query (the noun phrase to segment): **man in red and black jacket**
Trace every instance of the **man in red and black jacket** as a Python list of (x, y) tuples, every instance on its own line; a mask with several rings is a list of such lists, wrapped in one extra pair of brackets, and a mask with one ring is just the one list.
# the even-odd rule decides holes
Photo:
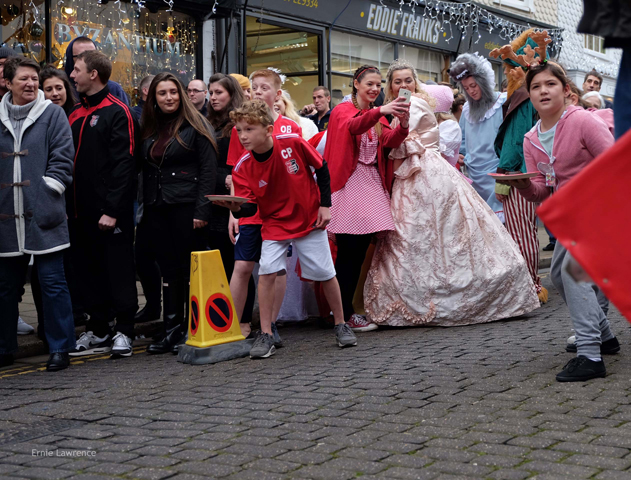
[(134, 151), (138, 129), (135, 119), (127, 105), (111, 94), (107, 86), (112, 69), (111, 61), (102, 53), (94, 50), (81, 53), (76, 60), (71, 76), (80, 95), (80, 103), (76, 105), (69, 118), (76, 152), (74, 160), (74, 183), (67, 196), (73, 263), (84, 291), (85, 307), (91, 318), (72, 356), (111, 352), (114, 357), (131, 356), (135, 314), (138, 308), (133, 249), (134, 228), (133, 215), (136, 175)]

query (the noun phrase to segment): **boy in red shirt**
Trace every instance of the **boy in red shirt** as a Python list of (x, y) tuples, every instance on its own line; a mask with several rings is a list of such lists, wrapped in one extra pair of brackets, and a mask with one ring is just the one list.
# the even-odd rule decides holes
[[(237, 315), (240, 319), (246, 302), (248, 290), (248, 283), (252, 274), (255, 264), (260, 259), (262, 242), (261, 231), (261, 219), (257, 212), (254, 216), (237, 220), (231, 216), (229, 226), (230, 239), (235, 243), (235, 265), (230, 285)], [(265, 69), (254, 72), (251, 76), (253, 98), (264, 101), (273, 112), (274, 128), (273, 134), (296, 133), (302, 137), (301, 127), (291, 119), (278, 115), (273, 109), (274, 104), (282, 94), (282, 82), (280, 76), (273, 70)], [(286, 277), (284, 271), (279, 273), (275, 286), (275, 298), (273, 316), (273, 328), (276, 347), (283, 346), (275, 325), (275, 321), (282, 304), (286, 288)], [(242, 156), (246, 153), (246, 149), (241, 145), (236, 128), (233, 128), (228, 153), (227, 164), (234, 167)]]
[[(303, 278), (321, 282), (325, 295), (334, 315), (336, 339), (339, 347), (356, 346), (357, 342), (355, 335), (344, 321), (341, 297), (325, 228), (330, 220), (331, 191), (328, 167), (316, 150), (296, 134), (274, 134), (272, 111), (264, 102), (254, 100), (231, 112), (230, 116), (236, 127), (240, 141), (247, 152), (242, 156), (233, 170), (233, 184), (236, 195), (252, 199), (252, 203), (240, 205), (234, 202), (214, 202), (230, 209), (236, 218), (253, 216), (258, 210), (262, 221), (262, 246), (259, 275), (259, 297), (261, 320), (261, 333), (256, 339), (250, 352), (250, 358), (267, 358), (275, 353), (272, 325), (274, 305), (274, 283), (278, 273), (285, 269), (287, 249), (292, 242), (300, 261)], [(317, 184), (313, 177), (312, 168), (316, 171)]]

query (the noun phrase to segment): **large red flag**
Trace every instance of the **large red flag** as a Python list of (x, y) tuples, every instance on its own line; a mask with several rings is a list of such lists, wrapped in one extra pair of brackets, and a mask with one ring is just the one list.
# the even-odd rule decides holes
[(629, 321), (631, 321), (631, 130), (620, 139), (608, 150), (595, 159), (590, 165), (541, 205), (537, 212), (544, 223)]

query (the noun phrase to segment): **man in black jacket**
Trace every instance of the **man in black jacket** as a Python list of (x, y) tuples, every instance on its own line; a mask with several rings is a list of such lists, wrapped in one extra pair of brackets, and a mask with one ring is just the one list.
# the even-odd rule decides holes
[[(136, 171), (134, 151), (138, 127), (133, 115), (127, 105), (110, 93), (107, 83), (112, 69), (111, 61), (102, 53), (94, 50), (84, 52), (77, 57), (71, 77), (80, 93), (80, 101), (69, 117), (75, 145), (74, 184), (67, 197), (67, 203), (73, 258), (85, 296), (85, 306), (91, 318), (84, 333), (77, 342), (77, 347), (71, 356), (110, 352), (112, 356), (131, 356), (135, 313), (138, 309), (133, 250), (134, 225), (133, 218), (133, 203), (135, 196)], [(114, 319), (117, 325), (113, 330)]]

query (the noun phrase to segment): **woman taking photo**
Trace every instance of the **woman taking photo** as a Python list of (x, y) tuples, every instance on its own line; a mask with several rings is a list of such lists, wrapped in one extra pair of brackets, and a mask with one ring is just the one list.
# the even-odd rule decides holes
[(59, 106), (62, 107), (68, 117), (73, 107), (78, 102), (74, 90), (71, 86), (68, 78), (64, 71), (56, 69), (51, 66), (47, 66), (40, 72), (40, 84), (46, 99)]
[[(218, 150), (217, 161), (217, 179), (215, 193), (219, 195), (229, 195), (230, 193), (232, 167), (227, 164), (228, 153), (232, 130), (234, 125), (229, 116), (229, 112), (240, 107), (246, 100), (241, 86), (233, 76), (217, 73), (209, 78), (209, 101), (208, 118), (213, 128)], [(214, 205), (211, 208), (212, 214), (209, 226), (211, 231), (210, 248), (219, 250), (227, 277), (230, 282), (235, 265), (234, 254), (234, 241), (229, 232), (229, 225), (231, 221), (238, 227), (238, 220), (231, 218), (231, 214), (228, 209)], [(242, 334), (247, 337), (250, 332), (250, 325), (255, 298), (255, 287), (254, 278), (250, 276), (247, 296), (243, 313), (239, 317)], [(238, 299), (234, 299), (236, 304)]]
[[(526, 134), (524, 140), (524, 156), (528, 172), (540, 172), (538, 176), (531, 179), (503, 182), (514, 187), (528, 201), (540, 203), (558, 189), (562, 187), (599, 155), (614, 145), (614, 137), (603, 120), (580, 107), (571, 105), (571, 88), (565, 70), (556, 63), (548, 61), (542, 64), (531, 65), (525, 80), (532, 102), (540, 117), (535, 127)], [(556, 377), (557, 381), (564, 382), (586, 381), (592, 378), (605, 377), (606, 369), (601, 355), (619, 352), (620, 346), (610, 327), (607, 317), (608, 301), (597, 285), (574, 280), (566, 268), (573, 259), (561, 242), (556, 242), (551, 265), (551, 280), (567, 304), (576, 337), (575, 343), (567, 345), (566, 351), (578, 353)]]
[(150, 353), (159, 354), (174, 351), (186, 332), (185, 310), (188, 303), (188, 292), (190, 256), (194, 242), (194, 230), (206, 226), (210, 218), (210, 205), (205, 196), (214, 193), (217, 174), (216, 145), (208, 124), (191, 103), (178, 79), (170, 73), (160, 73), (152, 81), (143, 111), (142, 140), (141, 146), (144, 214), (137, 228), (138, 234), (146, 236), (148, 246), (157, 260), (163, 279), (164, 326), (162, 340), (152, 343), (146, 350)]
[[(445, 161), (440, 152), (440, 133), (438, 123), (432, 107), (437, 101), (422, 89), (413, 66), (405, 60), (398, 59), (390, 67), (387, 74), (385, 102), (393, 102), (404, 88), (412, 92), (408, 135), (404, 142), (389, 154), (395, 166), (391, 205), (395, 229), (378, 240), (374, 258), (366, 280), (364, 298), (368, 320), (380, 325), (401, 326), (420, 326), (424, 325), (453, 326), (487, 322), (524, 314), (539, 307), (538, 297), (522, 256), (509, 234), (485, 202), (455, 168)], [(436, 96), (447, 95), (449, 100), (438, 110), (447, 110), (451, 96), (450, 88), (445, 86), (431, 86)]]
[[(375, 233), (393, 230), (394, 226), (390, 209), (390, 192), (392, 184), (392, 163), (388, 160), (385, 149), (398, 147), (408, 134), (409, 105), (401, 98), (381, 107), (374, 107), (374, 103), (381, 91), (381, 73), (377, 67), (366, 65), (357, 69), (354, 75), (351, 101), (339, 104), (333, 111), (330, 118), (324, 157), (328, 161), (331, 174), (332, 206), (331, 210), (332, 220), (327, 229), (336, 235), (338, 252), (336, 262), (336, 270), (342, 297), (345, 320), (354, 331), (367, 331), (377, 329), (376, 325), (367, 323), (363, 317), (354, 314), (353, 298), (367, 250)], [(385, 115), (393, 115), (401, 121), (395, 129), (391, 129)]]
[(17, 349), (18, 302), (30, 257), (34, 255), (34, 266), (39, 276), (46, 334), (50, 355), (47, 365), (49, 371), (61, 370), (69, 366), (69, 351), (75, 348), (74, 326), (71, 301), (63, 269), (63, 251), (70, 246), (65, 206), (64, 191), (71, 185), (74, 150), (70, 126), (62, 109), (46, 100), (43, 93), (38, 88), (40, 67), (35, 61), (21, 57), (11, 57), (4, 65), (4, 76), (9, 91), (0, 102), (0, 120), (4, 127), (0, 137), (0, 152), (8, 158), (0, 163), (0, 239), (0, 367), (13, 364), (13, 354)]

